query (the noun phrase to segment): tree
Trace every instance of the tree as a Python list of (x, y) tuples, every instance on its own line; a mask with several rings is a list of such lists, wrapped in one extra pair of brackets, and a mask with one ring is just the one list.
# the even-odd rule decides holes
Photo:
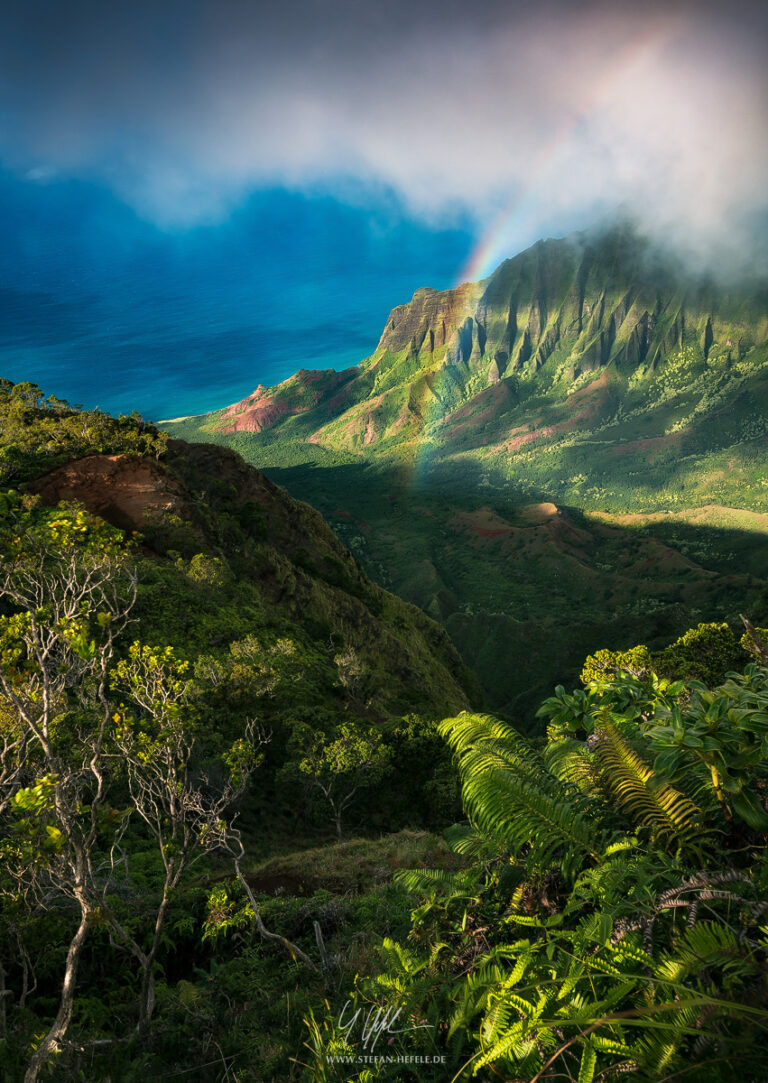
[[(317, 966), (302, 949), (285, 937), (270, 930), (265, 926), (259, 905), (248, 881), (242, 870), (241, 862), (246, 854), (239, 829), (211, 813), (204, 833), (205, 843), (212, 849), (226, 852), (233, 862), (236, 877), (246, 896), (258, 932), (263, 939), (280, 944), (291, 956), (294, 960), (299, 960), (310, 969), (317, 970)], [(214, 889), (209, 902), (210, 907), (205, 937), (214, 937), (227, 930), (230, 923), (229, 907), (226, 902), (226, 889)], [(320, 934), (315, 931), (321, 945)]]
[[(73, 1010), (78, 969), (91, 928), (98, 924), (140, 963), (141, 977), (136, 1033), (143, 1034), (150, 1023), (155, 1001), (154, 969), (171, 898), (187, 868), (205, 853), (221, 847), (233, 857), (237, 876), (249, 892), (239, 864), (244, 852), (239, 834), (223, 815), (243, 792), (258, 759), (255, 746), (264, 738), (252, 723), (219, 759), (215, 784), (196, 763), (193, 698), (201, 689), (187, 678), (188, 666), (168, 647), (150, 647), (135, 641), (121, 658), (115, 644), (128, 623), (138, 588), (133, 549), (118, 532), (77, 507), (49, 510), (25, 509), (18, 496), (9, 496), (0, 530), (0, 639), (0, 849), (3, 897), (29, 916), (74, 904), (80, 918), (67, 950), (58, 1009), (54, 1021), (32, 1055), (24, 1083), (33, 1083), (53, 1055), (62, 1050)], [(164, 871), (148, 944), (119, 913), (115, 903), (116, 875), (126, 831), (137, 816), (155, 840)], [(254, 900), (253, 909), (261, 935), (282, 942), (294, 956), (314, 965), (299, 949), (265, 927)], [(17, 921), (7, 918), (2, 939), (23, 946)], [(129, 798), (123, 809), (110, 806), (109, 787)], [(0, 965), (0, 993), (5, 994), (5, 968)], [(21, 951), (26, 992), (28, 957)], [(4, 1030), (6, 998), (4, 994), (0, 1024)], [(265, 664), (263, 677), (272, 675), (272, 666)]]
[(309, 780), (311, 786), (322, 794), (331, 809), (338, 839), (342, 840), (342, 816), (359, 789), (379, 781), (389, 766), (390, 754), (383, 742), (380, 734), (374, 730), (350, 723), (344, 723), (339, 728), (336, 737), (332, 739), (323, 734), (317, 734), (297, 765), (299, 773)]
[(113, 687), (129, 696), (129, 706), (123, 703), (113, 716), (116, 724), (114, 742), (126, 770), (132, 810), (141, 818), (155, 841), (162, 861), (164, 876), (148, 949), (123, 927), (111, 910), (106, 915), (113, 931), (139, 961), (142, 974), (137, 1033), (142, 1034), (149, 1024), (155, 1005), (154, 967), (171, 898), (186, 869), (214, 845), (209, 828), (242, 793), (255, 760), (252, 725), (228, 756), (233, 768), (224, 784), (213, 788), (204, 774), (194, 779), (192, 769), (195, 740), (187, 715), (189, 708), (188, 664), (177, 659), (171, 648), (153, 648), (134, 641), (127, 657), (118, 661), (113, 678)]
[[(2, 730), (0, 773), (0, 812), (10, 816), (14, 830), (3, 839), (5, 866), (19, 897), (46, 907), (52, 894), (72, 900), (80, 917), (68, 948), (58, 1009), (54, 1021), (33, 1055), (24, 1082), (32, 1083), (65, 1036), (72, 1014), (77, 971), (91, 923), (109, 889), (111, 851), (104, 841), (108, 767), (107, 749), (111, 718), (109, 675), (117, 637), (125, 626), (136, 597), (136, 576), (132, 552), (119, 533), (77, 508), (39, 514), (26, 513), (17, 498), (7, 498), (0, 562), (0, 598), (10, 611), (0, 616), (0, 723)], [(124, 829), (119, 816), (112, 825), (113, 840)]]

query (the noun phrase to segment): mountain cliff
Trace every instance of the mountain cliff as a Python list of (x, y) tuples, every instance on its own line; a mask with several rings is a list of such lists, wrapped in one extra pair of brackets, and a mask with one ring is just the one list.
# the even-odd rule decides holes
[[(240, 403), (187, 422), (191, 429), (218, 440), (239, 432), (262, 434), (270, 445), (312, 445), (329, 451), (407, 459), (425, 445), (438, 463), (469, 451), (498, 470), (534, 484), (553, 483), (562, 497), (578, 489), (556, 464), (527, 471), (532, 443), (539, 449), (590, 444), (603, 474), (617, 474), (609, 457), (628, 454), (630, 462), (679, 459), (681, 450), (710, 452), (765, 434), (768, 295), (765, 291), (729, 292), (711, 282), (697, 281), (658, 255), (626, 228), (595, 238), (580, 236), (540, 243), (501, 265), (488, 279), (446, 291), (418, 289), (411, 301), (392, 310), (375, 351), (356, 368), (339, 372), (300, 372), (273, 389), (260, 388)], [(742, 399), (732, 425), (721, 415), (735, 397)], [(601, 443), (612, 448), (608, 457), (594, 450), (597, 429), (606, 431)], [(716, 433), (708, 430), (711, 416), (717, 416)]]
[(766, 597), (768, 563), (763, 542), (768, 522), (768, 293), (763, 286), (729, 287), (691, 275), (622, 226), (602, 235), (543, 241), (502, 264), (488, 279), (446, 291), (423, 289), (390, 313), (377, 346), (359, 366), (337, 373), (304, 371), (231, 407), (168, 427), (180, 435), (231, 445), (294, 493), (320, 509), (374, 577), (443, 622), (497, 709), (533, 702), (556, 680), (572, 680), (580, 653), (640, 637), (660, 643), (698, 619), (737, 616), (739, 607)]

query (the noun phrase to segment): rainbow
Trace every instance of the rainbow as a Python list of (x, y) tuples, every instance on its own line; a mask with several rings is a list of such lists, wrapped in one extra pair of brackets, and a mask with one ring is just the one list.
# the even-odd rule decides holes
[(496, 216), (475, 247), (460, 272), (458, 282), (477, 281), (489, 275), (503, 256), (505, 242), (531, 202), (531, 198), (541, 180), (557, 162), (558, 155), (567, 148), (570, 139), (609, 94), (619, 80), (632, 74), (633, 69), (638, 69), (667, 43), (680, 23), (680, 16), (664, 13), (652, 20), (647, 30), (619, 53), (618, 57), (589, 89), (583, 101), (565, 117), (537, 154), (527, 177), (510, 200)]
[[(619, 80), (629, 77), (666, 45), (680, 26), (682, 16), (678, 13), (660, 13), (649, 22), (646, 31), (621, 50), (613, 63), (591, 84), (579, 106), (569, 113), (536, 155), (527, 177), (481, 237), (457, 277), (456, 284), (479, 281), (488, 276), (509, 251), (510, 241), (534, 205), (533, 197), (543, 177), (558, 165), (558, 159), (580, 127), (609, 95)], [(426, 475), (435, 447), (434, 442), (424, 434), (432, 423), (440, 420), (443, 414), (439, 391), (448, 377), (441, 371), (432, 375), (435, 397), (424, 396), (420, 429), (416, 435), (410, 467), (411, 482), (416, 484)]]

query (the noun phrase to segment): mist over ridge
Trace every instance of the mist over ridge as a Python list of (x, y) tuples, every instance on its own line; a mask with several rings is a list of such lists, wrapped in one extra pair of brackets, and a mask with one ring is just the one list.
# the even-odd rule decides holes
[(538, 238), (588, 226), (623, 208), (652, 235), (675, 247), (694, 265), (742, 271), (765, 266), (766, 162), (766, 19), (757, 3), (548, 3), (536, 8), (487, 0), (471, 9), (456, 3), (366, 5), (295, 0), (276, 9), (241, 2), (151, 5), (143, 1), (119, 11), (81, 0), (60, 11), (36, 1), (2, 11), (0, 55), (5, 75), (0, 151), (4, 163), (34, 185), (75, 177), (107, 186), (145, 219), (168, 231), (224, 222), (252, 191), (274, 184), (308, 194), (331, 193), (343, 201), (375, 203), (381, 190), (391, 189), (412, 215), (444, 226), (469, 213), (484, 257), (483, 272)]

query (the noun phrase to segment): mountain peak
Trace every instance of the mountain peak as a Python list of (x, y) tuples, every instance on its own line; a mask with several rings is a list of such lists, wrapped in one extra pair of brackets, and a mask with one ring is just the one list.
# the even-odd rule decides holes
[(502, 263), (487, 279), (441, 291), (426, 286), (415, 291), (411, 300), (392, 309), (374, 352), (357, 367), (343, 372), (302, 370), (272, 389), (259, 388), (246, 399), (208, 418), (216, 431), (260, 433), (290, 424), (295, 438), (338, 450), (387, 450), (427, 431), (444, 439), (464, 429), (476, 411), (507, 412), (521, 396), (548, 395), (559, 401), (583, 390), (602, 372), (646, 381), (667, 358), (685, 348), (725, 366), (768, 338), (766, 304), (695, 281), (651, 246), (631, 224), (623, 223), (601, 233), (543, 240)]

